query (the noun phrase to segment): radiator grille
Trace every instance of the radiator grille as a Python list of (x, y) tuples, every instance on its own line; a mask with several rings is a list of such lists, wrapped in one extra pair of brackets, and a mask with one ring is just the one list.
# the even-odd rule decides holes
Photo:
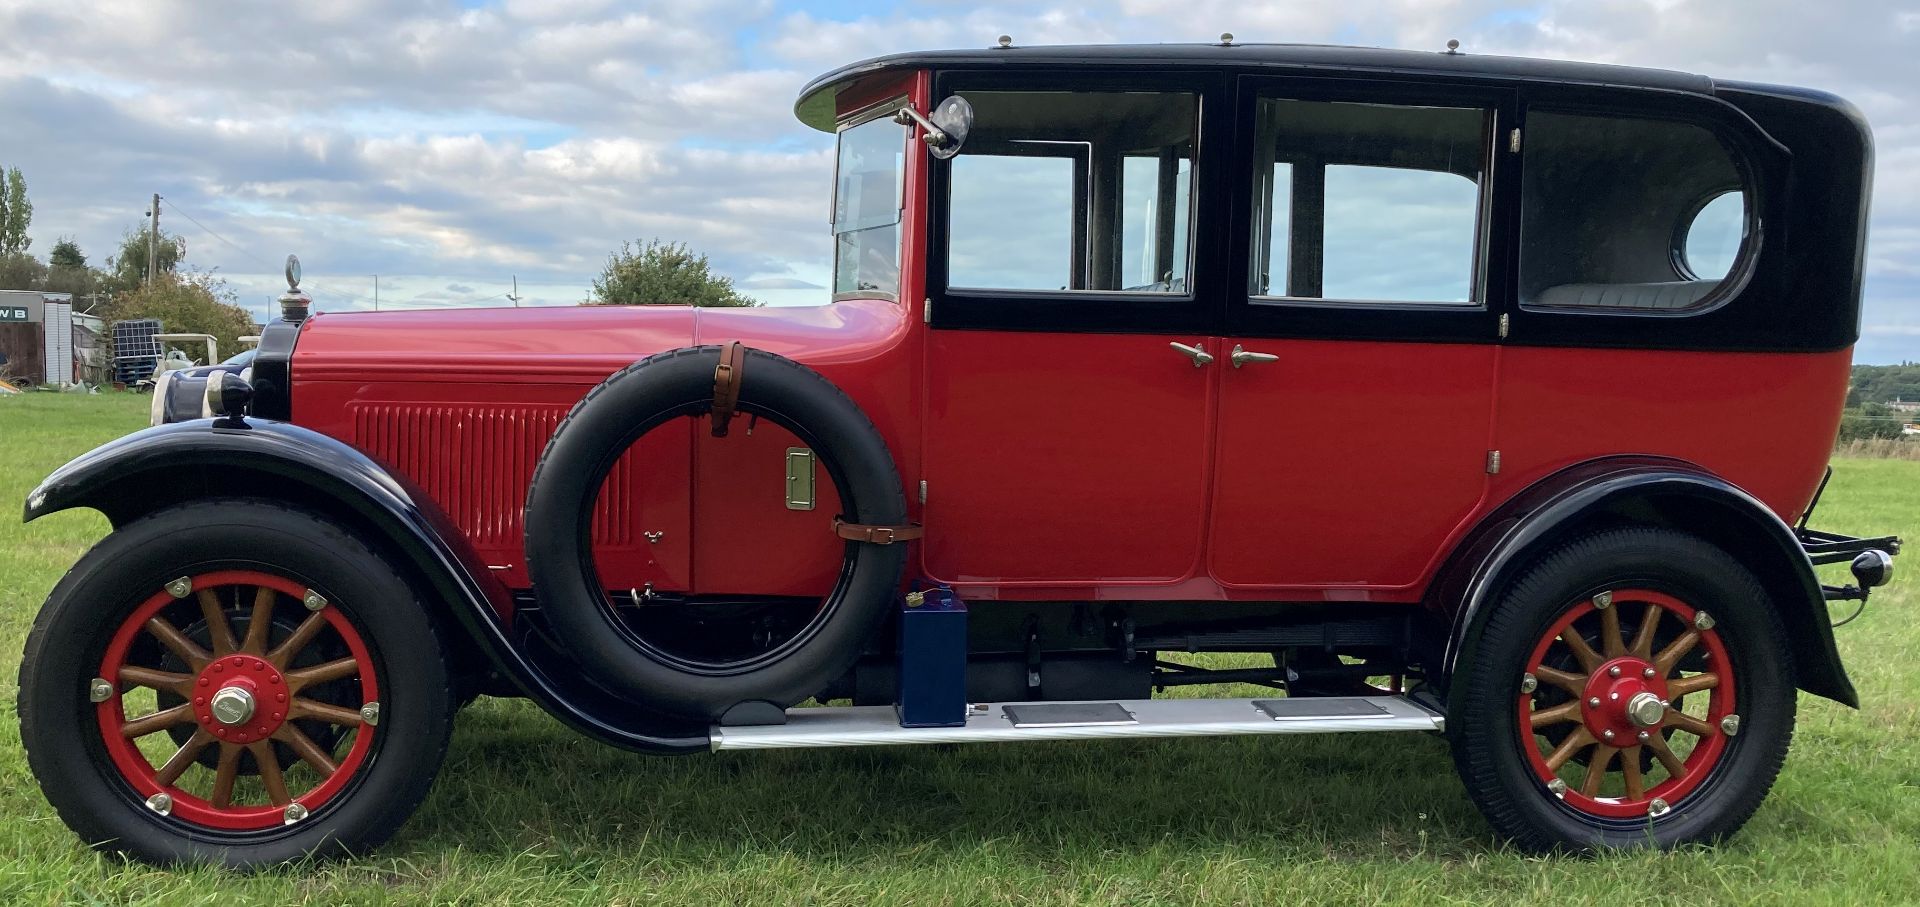
[[(550, 405), (455, 405), (403, 403), (354, 405), (354, 435), (357, 445), (416, 483), (441, 507), (477, 548), (520, 548), (523, 540), (522, 507), (539, 455), (569, 408)], [(633, 533), (633, 456), (622, 456), (608, 476), (595, 510), (592, 531), (596, 544), (604, 546), (630, 545)]]

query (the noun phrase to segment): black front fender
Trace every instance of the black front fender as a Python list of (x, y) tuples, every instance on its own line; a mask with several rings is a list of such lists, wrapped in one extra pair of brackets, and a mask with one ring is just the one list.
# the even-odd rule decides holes
[(1637, 523), (1668, 526), (1697, 534), (1726, 549), (1757, 575), (1772, 594), (1789, 638), (1799, 689), (1857, 708), (1858, 696), (1842, 665), (1827, 613), (1826, 600), (1812, 564), (1794, 531), (1765, 505), (1737, 486), (1683, 461), (1631, 456), (1582, 463), (1544, 478), (1497, 509), (1457, 549), (1434, 584), (1429, 604), (1451, 617), (1451, 628), (1440, 671), (1442, 683), (1450, 680), (1459, 661), (1474, 649), (1485, 618), (1503, 590), (1534, 558), (1563, 539), (1598, 526)]
[(548, 711), (589, 736), (635, 751), (677, 753), (708, 749), (706, 727), (659, 718), (609, 696), (562, 665), (537, 661), (511, 639), (505, 617), (512, 610), (508, 591), (480, 563), (460, 532), (430, 499), (361, 451), (330, 436), (287, 423), (255, 418), (241, 422), (221, 419), (173, 423), (150, 428), (102, 445), (59, 468), (29, 493), (24, 510), (25, 521), (74, 507), (100, 510), (116, 527), (178, 502), (221, 497), (255, 497), (285, 501), (346, 523), (395, 562), (394, 566), (413, 579), (420, 596), (438, 606), (496, 671)]

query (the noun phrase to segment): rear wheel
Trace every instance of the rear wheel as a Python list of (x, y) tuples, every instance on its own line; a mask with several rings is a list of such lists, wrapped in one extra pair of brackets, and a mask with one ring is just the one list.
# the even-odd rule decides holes
[(1790, 662), (1779, 621), (1755, 576), (1727, 553), (1700, 538), (1670, 530), (1633, 528), (1597, 532), (1542, 557), (1514, 584), (1489, 616), (1476, 648), (1464, 654), (1452, 695), (1449, 723), (1456, 761), (1469, 793), (1499, 832), (1530, 850), (1677, 845), (1716, 840), (1738, 830), (1770, 790), (1790, 743), (1795, 703)]
[(21, 670), (20, 717), (31, 769), (62, 818), (91, 844), (157, 862), (202, 860), (254, 866), (372, 846), (392, 833), (426, 794), (443, 755), (452, 712), (447, 675), (433, 627), (406, 584), (387, 564), (340, 528), (312, 515), (257, 501), (219, 501), (170, 509), (129, 524), (102, 541), (57, 585), (31, 631)]

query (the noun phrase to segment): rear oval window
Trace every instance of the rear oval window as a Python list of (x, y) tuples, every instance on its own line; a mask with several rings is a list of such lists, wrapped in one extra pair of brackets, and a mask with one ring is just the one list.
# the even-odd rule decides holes
[(1712, 196), (1699, 206), (1681, 232), (1677, 249), (1677, 264), (1683, 278), (1695, 280), (1717, 280), (1725, 277), (1738, 254), (1745, 227), (1745, 209), (1743, 193), (1729, 189)]

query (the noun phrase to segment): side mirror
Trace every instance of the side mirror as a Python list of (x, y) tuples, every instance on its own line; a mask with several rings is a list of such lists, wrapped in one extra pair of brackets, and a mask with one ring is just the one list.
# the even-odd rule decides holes
[(950, 159), (959, 153), (972, 128), (974, 116), (970, 103), (958, 95), (948, 97), (937, 106), (931, 118), (922, 115), (910, 106), (902, 107), (893, 119), (902, 124), (918, 124), (924, 131), (922, 138), (932, 156), (940, 160)]
[(947, 136), (947, 142), (937, 145), (929, 144), (930, 153), (937, 159), (950, 159), (959, 153), (970, 133), (974, 120), (974, 112), (972, 106), (965, 98), (955, 95), (947, 98), (938, 105), (930, 118), (936, 127)]

